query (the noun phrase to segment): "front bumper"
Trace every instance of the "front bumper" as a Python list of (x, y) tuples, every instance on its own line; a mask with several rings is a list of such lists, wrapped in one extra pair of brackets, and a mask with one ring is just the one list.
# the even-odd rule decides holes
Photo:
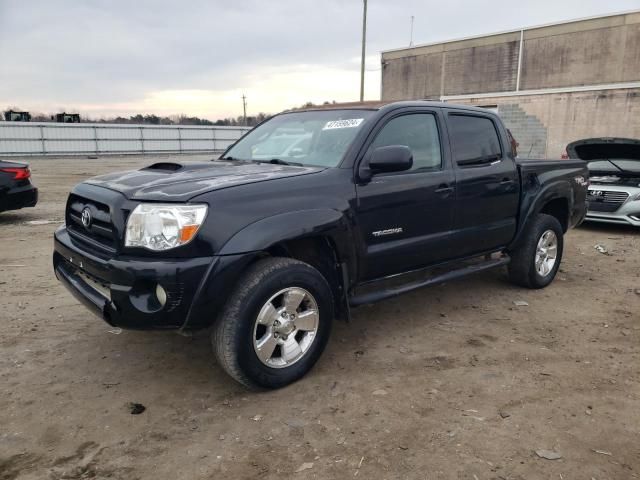
[[(56, 276), (74, 296), (91, 311), (113, 326), (131, 329), (187, 329), (204, 328), (212, 323), (245, 265), (249, 260), (249, 255), (241, 255), (153, 260), (149, 258), (138, 258), (126, 256), (111, 258), (101, 258), (88, 252), (71, 237), (63, 225), (54, 234), (53, 266)], [(165, 291), (168, 298), (163, 306), (155, 294), (158, 283)]]
[(620, 214), (617, 212), (610, 213), (602, 212), (591, 212), (587, 213), (586, 220), (591, 221), (615, 224), (627, 225), (631, 225), (636, 227), (640, 227), (640, 213), (635, 212), (638, 214), (633, 216), (630, 215)]
[(37, 204), (38, 196), (38, 191), (36, 187), (29, 183), (30, 184), (20, 187), (15, 187), (9, 190), (3, 195), (0, 194), (0, 211), (15, 210), (28, 207), (33, 207)]
[(629, 225), (640, 227), (640, 200), (626, 200), (619, 208), (613, 212), (605, 212), (590, 210), (587, 211), (586, 220), (607, 223)]

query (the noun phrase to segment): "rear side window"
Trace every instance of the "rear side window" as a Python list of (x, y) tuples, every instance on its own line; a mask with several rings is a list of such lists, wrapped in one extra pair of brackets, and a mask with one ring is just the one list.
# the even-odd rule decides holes
[(489, 163), (502, 157), (502, 152), (498, 135), (493, 121), (486, 117), (452, 114), (449, 116), (450, 136), (455, 159), (458, 165), (462, 166)]
[(369, 152), (378, 147), (396, 145), (406, 146), (413, 152), (413, 165), (410, 171), (425, 169), (439, 169), (441, 165), (441, 151), (438, 130), (434, 114), (415, 113), (393, 118), (382, 128), (369, 148)]

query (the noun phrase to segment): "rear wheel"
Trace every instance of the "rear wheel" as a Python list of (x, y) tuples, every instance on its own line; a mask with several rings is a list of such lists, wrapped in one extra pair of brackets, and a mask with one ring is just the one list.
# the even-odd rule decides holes
[(215, 353), (220, 364), (231, 377), (250, 388), (279, 388), (297, 380), (310, 370), (322, 353), (329, 336), (333, 315), (333, 302), (331, 290), (324, 277), (315, 269), (306, 263), (286, 258), (269, 258), (257, 262), (243, 277), (229, 299), (213, 330), (212, 341)]
[(523, 239), (515, 250), (511, 252), (511, 261), (509, 265), (509, 277), (512, 282), (528, 288), (543, 288), (552, 282), (559, 268), (563, 251), (563, 231), (559, 222), (555, 217), (544, 214), (538, 214), (530, 222), (523, 233)]

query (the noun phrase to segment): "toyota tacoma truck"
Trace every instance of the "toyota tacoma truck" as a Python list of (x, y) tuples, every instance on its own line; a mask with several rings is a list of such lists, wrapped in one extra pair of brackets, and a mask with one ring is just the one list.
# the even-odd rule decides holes
[(327, 343), (334, 318), (349, 319), (350, 309), (429, 285), (505, 265), (512, 282), (528, 288), (543, 288), (553, 281), (562, 259), (564, 233), (585, 218), (588, 171), (584, 160), (516, 160), (506, 129), (498, 116), (484, 109), (420, 101), (393, 103), (376, 108), (332, 108), (285, 112), (265, 121), (236, 142), (219, 159), (203, 163), (158, 163), (139, 170), (98, 176), (76, 185), (68, 197), (64, 225), (55, 231), (53, 261), (56, 277), (85, 305), (113, 326), (134, 329), (210, 330), (214, 353), (222, 367), (236, 380), (251, 388), (278, 388), (295, 381), (312, 368)]

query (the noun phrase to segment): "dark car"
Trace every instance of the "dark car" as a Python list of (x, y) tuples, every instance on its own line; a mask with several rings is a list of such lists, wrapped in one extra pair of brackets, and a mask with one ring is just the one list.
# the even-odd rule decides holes
[[(334, 317), (348, 318), (351, 307), (382, 300), (427, 285), (506, 265), (512, 282), (530, 288), (545, 288), (553, 279), (561, 262), (564, 232), (584, 219), (588, 178), (586, 163), (579, 160), (551, 161), (515, 159), (510, 138), (498, 116), (484, 109), (426, 102), (400, 102), (377, 108), (307, 110), (283, 113), (259, 125), (230, 147), (220, 160), (197, 164), (161, 163), (136, 171), (103, 175), (76, 185), (68, 198), (65, 224), (55, 232), (53, 263), (57, 276), (80, 301), (112, 325), (125, 328), (191, 330), (212, 327), (212, 343), (219, 362), (232, 377), (250, 387), (279, 388), (301, 377), (313, 366), (326, 344)], [(272, 145), (274, 137), (297, 147), (278, 146), (282, 156), (264, 159), (265, 145)]]
[(31, 173), (27, 164), (6, 161), (0, 160), (0, 212), (8, 210), (15, 210), (27, 207), (35, 207), (38, 197), (38, 190), (31, 182)]

